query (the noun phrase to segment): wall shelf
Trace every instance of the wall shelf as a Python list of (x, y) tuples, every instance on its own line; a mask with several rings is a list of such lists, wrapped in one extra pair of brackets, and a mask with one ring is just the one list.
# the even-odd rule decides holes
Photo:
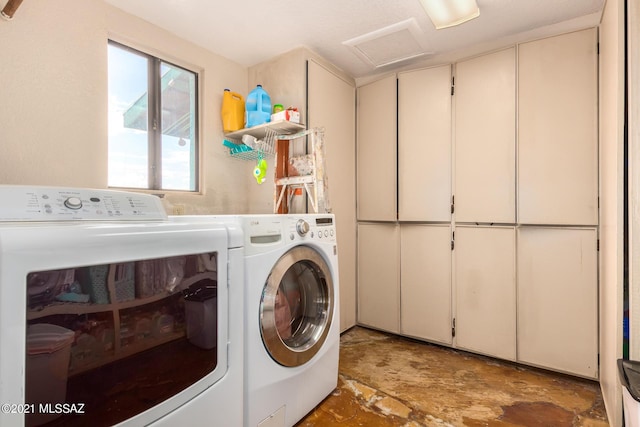
[(263, 139), (266, 135), (269, 129), (274, 131), (278, 135), (282, 134), (286, 135), (291, 134), (306, 128), (305, 125), (285, 120), (279, 120), (281, 121), (270, 122), (256, 126), (239, 130), (225, 134), (226, 138), (238, 143), (241, 143), (242, 136), (247, 135), (251, 135), (259, 139)]
[(257, 149), (243, 150), (237, 150), (234, 148), (229, 149), (229, 155), (233, 158), (238, 158), (244, 160), (258, 160), (261, 155), (264, 157), (272, 157), (275, 153), (275, 141), (279, 135), (289, 135), (305, 129), (305, 125), (284, 120), (274, 122), (270, 122), (249, 128), (243, 129), (225, 134), (225, 138), (238, 145), (238, 147), (246, 147), (242, 142), (243, 135), (250, 135), (254, 137), (259, 141)]

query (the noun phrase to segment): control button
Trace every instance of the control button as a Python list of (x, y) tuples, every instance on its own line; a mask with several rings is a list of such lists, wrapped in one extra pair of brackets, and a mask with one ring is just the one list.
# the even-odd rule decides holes
[(322, 232), (318, 232), (318, 238), (320, 238), (321, 240), (322, 236)]
[(327, 237), (328, 237), (328, 230), (325, 230), (324, 232), (324, 236)]
[(302, 236), (306, 235), (309, 232), (310, 228), (309, 224), (305, 221), (305, 220), (301, 219), (297, 221), (296, 228), (296, 229), (299, 235)]
[(101, 200), (97, 197), (91, 197), (90, 200), (92, 202), (100, 202)]
[(290, 233), (290, 240), (294, 240), (295, 236), (294, 233)]
[(333, 238), (334, 234), (334, 230), (332, 228), (330, 231), (330, 234)]
[(64, 202), (64, 204), (67, 208), (75, 210), (82, 208), (82, 202), (80, 198), (76, 197), (68, 197)]
[(314, 232), (312, 231), (310, 236), (311, 236), (312, 239), (314, 236)]

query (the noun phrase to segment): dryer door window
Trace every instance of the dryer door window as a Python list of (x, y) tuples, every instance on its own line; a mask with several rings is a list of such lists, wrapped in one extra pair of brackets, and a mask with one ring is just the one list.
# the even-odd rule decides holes
[(271, 357), (278, 363), (284, 366), (299, 366), (310, 360), (321, 348), (330, 329), (334, 306), (334, 296), (333, 283), (330, 269), (321, 255), (310, 247), (298, 246), (283, 255), (275, 265), (268, 278), (264, 289), (260, 306), (260, 314), (261, 332), (264, 344)]
[[(29, 273), (26, 280), (27, 304), (25, 379), (25, 402), (38, 410), (26, 415), (26, 425), (39, 425), (60, 417), (55, 424), (64, 426), (111, 425), (133, 418), (155, 406), (180, 395), (188, 399), (189, 394), (183, 392), (198, 383), (206, 387), (221, 378), (227, 368), (225, 363), (219, 368), (219, 354), (226, 354), (226, 347), (218, 348), (220, 330), (227, 324), (218, 325), (217, 253), (197, 254)], [(73, 410), (61, 412), (53, 410), (54, 405), (64, 404), (71, 406), (82, 402), (83, 411), (80, 417)], [(134, 424), (143, 425), (139, 419)], [(200, 391), (193, 389), (193, 396)]]

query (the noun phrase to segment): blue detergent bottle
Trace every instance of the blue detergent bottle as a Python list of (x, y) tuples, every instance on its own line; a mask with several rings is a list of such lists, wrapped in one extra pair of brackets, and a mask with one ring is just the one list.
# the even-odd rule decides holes
[(260, 84), (249, 93), (246, 99), (246, 127), (252, 127), (269, 122), (271, 117), (271, 98)]

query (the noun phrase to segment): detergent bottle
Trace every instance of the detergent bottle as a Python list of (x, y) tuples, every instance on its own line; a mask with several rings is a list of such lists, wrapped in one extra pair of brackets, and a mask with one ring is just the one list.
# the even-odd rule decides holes
[(244, 117), (245, 103), (244, 98), (240, 94), (233, 92), (228, 89), (224, 89), (221, 111), (222, 122), (223, 126), (223, 132), (228, 133), (244, 128)]
[(261, 85), (257, 85), (257, 87), (252, 90), (247, 97), (246, 104), (246, 127), (248, 128), (269, 122), (271, 115), (271, 99), (267, 92), (263, 89)]

